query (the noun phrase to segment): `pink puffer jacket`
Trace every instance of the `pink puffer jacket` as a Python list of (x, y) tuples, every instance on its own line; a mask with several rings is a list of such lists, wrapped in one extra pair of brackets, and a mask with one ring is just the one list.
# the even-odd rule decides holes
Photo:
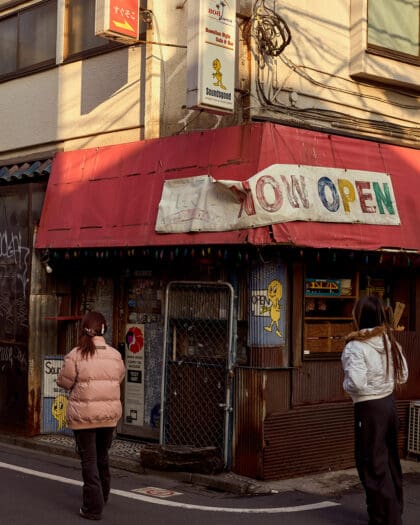
[(93, 357), (86, 359), (82, 358), (81, 354), (77, 347), (72, 349), (65, 357), (63, 366), (60, 371), (56, 382), (58, 386), (70, 391), (67, 409), (67, 424), (70, 429), (83, 429), (103, 427), (115, 427), (122, 414), (122, 408), (120, 398), (120, 386), (125, 374), (125, 368), (120, 354), (117, 350), (106, 344), (105, 339), (100, 336), (96, 336), (92, 339), (97, 349)]

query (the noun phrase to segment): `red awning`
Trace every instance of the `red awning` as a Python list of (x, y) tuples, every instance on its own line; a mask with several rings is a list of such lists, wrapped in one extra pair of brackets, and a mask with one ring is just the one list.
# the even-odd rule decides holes
[[(420, 251), (420, 208), (417, 203), (420, 192), (420, 151), (362, 140), (341, 137), (268, 123), (254, 123), (246, 125), (107, 147), (60, 153), (54, 159), (36, 241), (36, 248), (119, 247), (179, 245), (238, 244), (248, 243), (256, 245), (281, 244), (306, 247), (372, 250), (388, 248)], [(165, 234), (155, 232), (155, 223), (163, 186), (165, 180), (209, 174), (216, 179), (244, 181), (272, 164), (293, 164), (390, 173), (401, 223), (397, 226), (382, 226), (363, 224), (288, 222), (250, 229), (233, 231)]]

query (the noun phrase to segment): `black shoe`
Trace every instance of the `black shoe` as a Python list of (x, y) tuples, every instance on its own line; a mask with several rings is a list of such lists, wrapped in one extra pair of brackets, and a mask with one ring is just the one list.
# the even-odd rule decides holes
[(81, 507), (79, 512), (81, 517), (91, 520), (100, 520), (102, 519), (101, 515), (97, 515), (86, 513)]

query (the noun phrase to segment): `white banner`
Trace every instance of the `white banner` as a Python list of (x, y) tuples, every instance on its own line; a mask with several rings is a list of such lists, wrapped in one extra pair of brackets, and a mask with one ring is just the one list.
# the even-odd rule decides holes
[(296, 165), (274, 164), (245, 181), (216, 180), (209, 175), (165, 181), (163, 189), (155, 228), (157, 232), (168, 233), (235, 230), (291, 221), (301, 221), (398, 225), (400, 221), (392, 184), (391, 177), (385, 173)]

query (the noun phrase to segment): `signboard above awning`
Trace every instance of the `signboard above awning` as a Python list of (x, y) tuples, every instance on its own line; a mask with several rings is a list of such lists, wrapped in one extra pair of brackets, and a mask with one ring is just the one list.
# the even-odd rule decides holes
[[(60, 153), (54, 159), (36, 241), (36, 248), (116, 247), (230, 244), (283, 244), (292, 246), (362, 250), (392, 249), (420, 251), (420, 208), (417, 203), (420, 186), (420, 151), (412, 149), (282, 126), (270, 123), (256, 123), (247, 125), (92, 149)], [(184, 219), (201, 218), (198, 211), (187, 211), (204, 209), (192, 194), (182, 192), (169, 199), (165, 193), (168, 188), (188, 182), (190, 188), (204, 176), (220, 197), (213, 202), (238, 221), (230, 231), (226, 220), (222, 231), (211, 231), (211, 205), (207, 217), (195, 231), (177, 229)], [(262, 204), (266, 216), (263, 222), (256, 223), (251, 204), (256, 208)], [(334, 213), (348, 219), (344, 222), (321, 222)], [(287, 215), (281, 222), (272, 217), (287, 205)], [(296, 205), (308, 215), (304, 216), (293, 215)], [(167, 209), (164, 214), (158, 213), (159, 204)], [(251, 221), (246, 224), (239, 223), (244, 218)]]

